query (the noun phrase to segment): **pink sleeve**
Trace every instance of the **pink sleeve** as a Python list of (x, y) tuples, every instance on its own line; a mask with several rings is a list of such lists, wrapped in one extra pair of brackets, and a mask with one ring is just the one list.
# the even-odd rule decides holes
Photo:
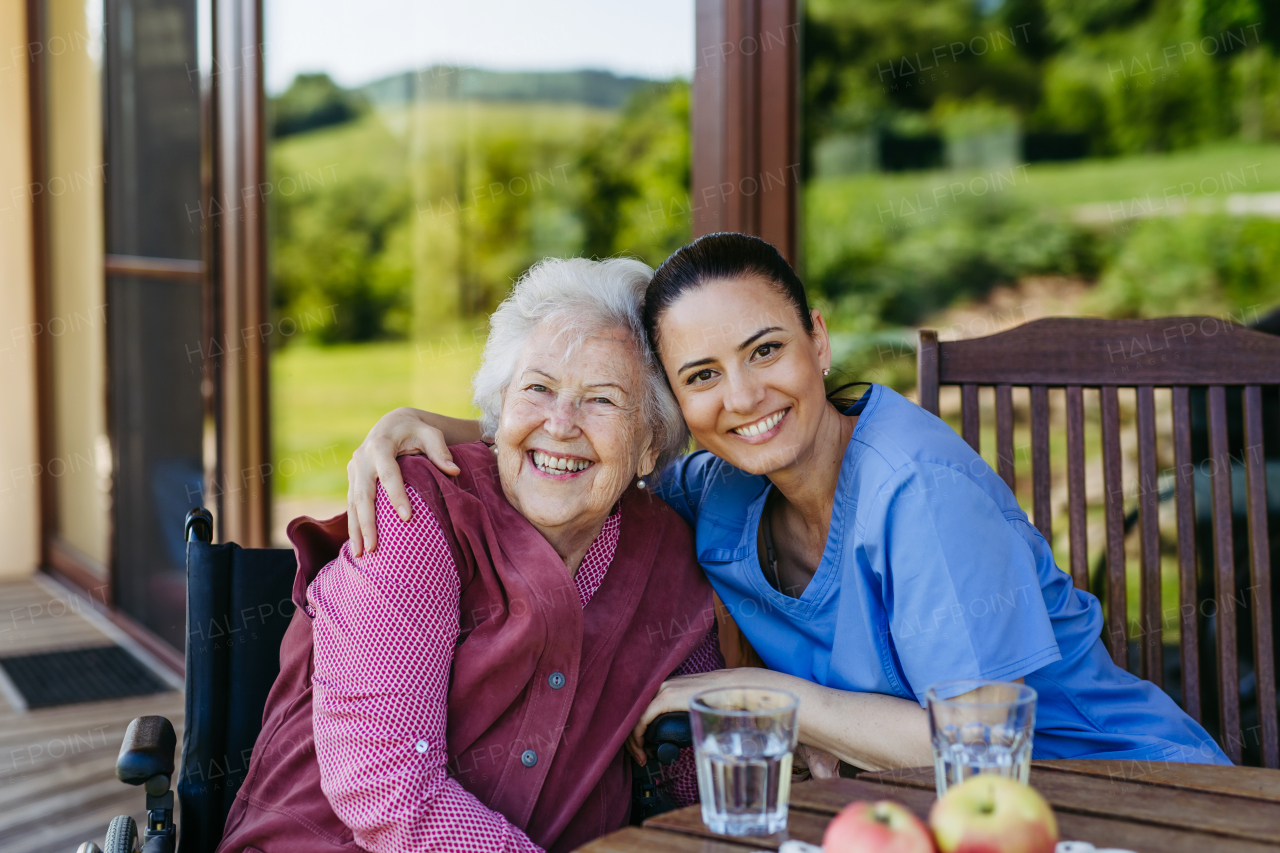
[(410, 522), (401, 522), (379, 484), (376, 497), (377, 550), (353, 559), (348, 546), (316, 576), (307, 593), (314, 617), (313, 723), (323, 791), (340, 819), (353, 830), (356, 843), (372, 853), (424, 851), (540, 851), (523, 832), (447, 776), (447, 687), (459, 626), (459, 580), (446, 539), (432, 513), (412, 488), (407, 489), (414, 510)]
[[(678, 805), (687, 806), (700, 802), (693, 749), (684, 749), (677, 760), (664, 771), (662, 784)], [(719, 644), (717, 625), (713, 624), (703, 641), (671, 676), (677, 676), (712, 671), (724, 668), (725, 664)]]

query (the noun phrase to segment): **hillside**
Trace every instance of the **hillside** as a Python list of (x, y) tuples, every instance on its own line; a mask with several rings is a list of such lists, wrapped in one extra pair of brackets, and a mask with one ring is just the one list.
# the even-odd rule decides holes
[(404, 72), (370, 83), (358, 90), (369, 102), (377, 106), (401, 106), (420, 101), (485, 101), (512, 102), (535, 101), (564, 104), (576, 104), (609, 109), (619, 109), (638, 89), (655, 85), (654, 81), (636, 77), (622, 77), (606, 71), (588, 69), (559, 72), (511, 72), (439, 65), (420, 70)]

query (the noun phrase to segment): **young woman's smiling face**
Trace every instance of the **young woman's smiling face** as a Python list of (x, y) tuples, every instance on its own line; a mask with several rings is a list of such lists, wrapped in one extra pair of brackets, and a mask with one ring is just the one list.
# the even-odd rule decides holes
[(819, 311), (813, 311), (814, 332), (806, 330), (794, 306), (777, 287), (759, 276), (710, 281), (685, 292), (662, 314), (657, 328), (660, 359), (691, 432), (700, 445), (738, 468), (753, 474), (768, 474), (795, 464), (811, 452), (821, 419), (828, 408), (822, 374), (831, 362), (828, 334)]

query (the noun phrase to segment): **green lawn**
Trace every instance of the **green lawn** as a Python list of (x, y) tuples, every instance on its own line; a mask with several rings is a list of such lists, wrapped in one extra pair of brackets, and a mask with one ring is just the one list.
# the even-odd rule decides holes
[(458, 328), (421, 342), (388, 342), (327, 347), (289, 346), (272, 354), (272, 431), (276, 475), (273, 486), (277, 494), (342, 498), (346, 492), (346, 464), (352, 452), (380, 416), (397, 406), (412, 405), (454, 416), (474, 415), (470, 400), (470, 379), (479, 362), (480, 349), (467, 329)]
[(814, 180), (805, 188), (811, 215), (830, 221), (841, 214), (875, 218), (892, 203), (900, 217), (904, 197), (915, 207), (917, 194), (925, 207), (939, 202), (938, 211), (945, 211), (947, 205), (971, 196), (1008, 194), (1010, 198), (1036, 208), (1064, 208), (1082, 204), (1143, 198), (1162, 199), (1167, 188), (1180, 197), (1186, 184), (1196, 185), (1187, 191), (1187, 201), (1224, 200), (1229, 193), (1280, 191), (1280, 146), (1232, 142), (1168, 154), (1143, 154), (1138, 156), (1057, 163), (1038, 163), (1024, 167), (980, 170), (963, 173), (944, 171), (860, 175)]
[[(308, 174), (314, 183), (324, 179), (348, 180), (355, 174), (372, 174), (394, 181), (412, 180), (411, 164), (422, 165), (430, 155), (441, 156), (428, 142), (439, 145), (447, 141), (473, 142), (494, 137), (518, 138), (528, 145), (543, 147), (569, 144), (616, 121), (616, 111), (571, 104), (528, 102), (427, 102), (410, 107), (375, 110), (353, 122), (287, 137), (270, 145), (271, 157), (281, 178), (292, 176), (305, 187)], [(332, 165), (332, 171), (321, 171)]]

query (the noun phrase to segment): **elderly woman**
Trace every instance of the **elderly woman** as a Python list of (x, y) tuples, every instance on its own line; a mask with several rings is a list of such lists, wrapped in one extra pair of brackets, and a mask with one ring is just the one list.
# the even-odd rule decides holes
[(282, 672), (271, 692), (248, 775), (231, 810), (220, 851), (569, 850), (628, 822), (632, 780), (621, 747), (667, 676), (715, 669), (722, 661), (713, 629), (711, 589), (695, 562), (690, 529), (664, 503), (648, 498), (642, 478), (680, 450), (687, 436), (679, 412), (645, 343), (638, 306), (652, 270), (637, 261), (546, 260), (530, 270), (495, 313), (474, 390), (487, 442), (454, 447), (457, 475), (447, 477), (422, 457), (405, 457), (399, 467), (413, 507), (411, 520), (400, 520), (379, 485), (375, 505), (380, 540), (376, 549), (356, 557), (346, 540), (344, 516), (322, 523), (303, 518), (289, 525), (300, 563), (294, 596), (300, 606), (281, 649)]

